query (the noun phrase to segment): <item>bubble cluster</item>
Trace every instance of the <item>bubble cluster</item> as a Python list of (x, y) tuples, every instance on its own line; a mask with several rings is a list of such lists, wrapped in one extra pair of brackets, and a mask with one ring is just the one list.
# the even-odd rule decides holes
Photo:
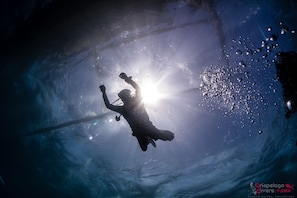
[(279, 24), (281, 28), (280, 33), (282, 35), (286, 34), (287, 33), (295, 34), (296, 33), (296, 29), (295, 28), (291, 28), (285, 25), (281, 22)]
[(257, 86), (256, 83), (252, 83), (248, 80), (249, 78), (249, 72), (243, 72), (235, 68), (229, 68), (217, 67), (219, 68), (208, 67), (202, 72), (201, 77), (202, 81), (200, 85), (200, 88), (205, 99), (209, 106), (211, 106), (210, 102), (216, 105), (219, 104), (219, 108), (225, 111), (225, 115), (229, 112), (236, 112), (240, 114), (249, 114), (251, 111), (251, 103), (256, 100), (255, 96), (260, 97), (257, 93), (257, 89), (253, 88)]
[[(279, 51), (279, 37), (284, 34), (290, 31), (290, 29), (280, 23), (281, 26), (279, 32), (271, 27), (267, 27), (265, 34), (268, 36), (259, 42), (254, 41), (248, 37), (244, 38), (241, 36), (232, 39), (230, 50), (226, 49), (227, 58), (229, 61), (230, 65), (226, 66), (216, 66), (206, 67), (200, 77), (201, 81), (200, 86), (205, 102), (205, 106), (212, 110), (218, 109), (223, 111), (224, 115), (241, 115), (239, 117), (242, 127), (246, 127), (246, 123), (254, 124), (259, 121), (259, 112), (264, 112), (270, 107), (267, 98), (271, 94), (277, 93), (277, 89), (275, 86), (275, 79), (271, 78), (271, 76), (275, 76), (274, 70), (270, 67), (275, 61), (275, 56)], [(278, 102), (272, 101), (271, 105), (275, 106)], [(262, 134), (263, 130), (259, 130), (257, 134)], [(248, 119), (247, 122), (243, 121), (243, 119)], [(295, 32), (293, 29), (291, 32)]]

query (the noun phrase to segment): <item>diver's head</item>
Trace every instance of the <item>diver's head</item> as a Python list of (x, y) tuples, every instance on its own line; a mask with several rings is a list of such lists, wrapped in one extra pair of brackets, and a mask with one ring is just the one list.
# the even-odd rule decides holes
[(128, 89), (124, 89), (118, 93), (119, 98), (124, 102), (124, 103), (129, 101), (130, 100), (132, 96), (131, 95), (131, 91)]

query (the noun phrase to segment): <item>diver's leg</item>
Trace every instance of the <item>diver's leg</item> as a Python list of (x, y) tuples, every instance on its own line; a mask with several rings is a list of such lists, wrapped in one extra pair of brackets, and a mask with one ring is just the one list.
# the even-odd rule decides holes
[(144, 136), (139, 136), (137, 135), (136, 137), (140, 146), (143, 151), (146, 151), (147, 150), (147, 146), (149, 143), (146, 137)]
[(152, 131), (151, 131), (149, 136), (153, 139), (156, 140), (160, 139), (161, 140), (166, 141), (170, 141), (174, 139), (174, 133), (171, 132), (167, 130), (160, 130), (156, 128)]
[(155, 147), (156, 147), (156, 143), (154, 141), (151, 137), (146, 137), (148, 138), (148, 142), (154, 146)]
[(159, 139), (163, 140), (166, 141), (166, 140), (170, 141), (174, 139), (174, 133), (170, 131), (166, 130), (159, 130), (161, 134), (161, 137), (163, 137)]

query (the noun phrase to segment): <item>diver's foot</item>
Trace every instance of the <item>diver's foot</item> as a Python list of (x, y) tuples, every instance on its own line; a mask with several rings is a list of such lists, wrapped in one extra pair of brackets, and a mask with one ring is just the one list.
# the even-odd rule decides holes
[(156, 146), (156, 144), (152, 138), (150, 138), (149, 137), (148, 142), (154, 146), (155, 148)]

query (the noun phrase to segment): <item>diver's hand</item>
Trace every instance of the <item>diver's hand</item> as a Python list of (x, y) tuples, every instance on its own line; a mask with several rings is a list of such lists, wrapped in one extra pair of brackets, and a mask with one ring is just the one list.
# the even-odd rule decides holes
[(123, 72), (118, 76), (121, 78), (125, 80), (129, 77), (124, 73)]
[(107, 90), (106, 89), (104, 85), (100, 85), (99, 87), (102, 93), (103, 93)]

